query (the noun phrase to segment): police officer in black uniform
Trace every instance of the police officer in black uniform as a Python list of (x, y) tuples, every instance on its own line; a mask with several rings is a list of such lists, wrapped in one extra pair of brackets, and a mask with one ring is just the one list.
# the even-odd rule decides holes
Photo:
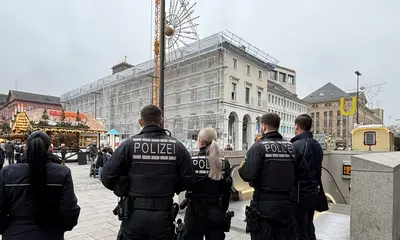
[(123, 142), (116, 150), (113, 154), (109, 162), (104, 167), (101, 179), (104, 186), (113, 191), (117, 188), (119, 178), (128, 176), (129, 182), (129, 186), (127, 191), (129, 202), (129, 217), (122, 221), (120, 232), (120, 239), (134, 240), (155, 239), (172, 240), (174, 236), (174, 228), (171, 210), (173, 203), (173, 198), (174, 194), (185, 190), (192, 186), (195, 180), (195, 176), (190, 156), (184, 145), (169, 135), (167, 130), (163, 129), (163, 122), (161, 109), (154, 105), (149, 105), (142, 108), (139, 122), (143, 129), (139, 134)]
[(187, 231), (184, 238), (186, 240), (202, 240), (204, 236), (206, 240), (221, 240), (225, 239), (225, 234), (226, 226), (230, 220), (226, 214), (229, 206), (230, 193), (232, 182), (230, 175), (230, 166), (228, 161), (220, 158), (220, 151), (218, 143), (216, 142), (217, 134), (214, 129), (209, 127), (201, 130), (198, 136), (198, 145), (201, 151), (196, 155), (192, 156), (192, 160), (196, 175), (196, 182), (190, 190), (186, 192), (186, 198), (188, 202), (188, 206), (186, 210), (185, 219), (185, 227)]
[(296, 176), (296, 172), (293, 148), (290, 142), (283, 140), (282, 136), (278, 131), (280, 124), (280, 118), (277, 114), (271, 113), (261, 116), (261, 129), (263, 134), (262, 138), (249, 149), (239, 171), (240, 176), (244, 181), (249, 182), (254, 189), (253, 199), (245, 211), (247, 224), (246, 231), (251, 233), (251, 240), (267, 239), (279, 239), (290, 240), (295, 239), (295, 226), (293, 206), (294, 202), (293, 194)]

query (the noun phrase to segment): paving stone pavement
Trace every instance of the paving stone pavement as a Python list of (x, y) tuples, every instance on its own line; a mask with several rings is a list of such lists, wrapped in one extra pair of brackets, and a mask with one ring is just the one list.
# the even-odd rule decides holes
[[(115, 240), (119, 229), (120, 221), (111, 213), (115, 207), (118, 199), (112, 192), (106, 189), (98, 179), (89, 177), (89, 165), (79, 165), (76, 163), (66, 163), (71, 170), (73, 178), (75, 191), (81, 210), (78, 225), (71, 231), (65, 233), (65, 239), (70, 240)], [(349, 239), (349, 206), (331, 206), (338, 210), (315, 215), (315, 223), (318, 240), (342, 240)], [(226, 240), (249, 240), (250, 236), (244, 233), (245, 224), (243, 220), (244, 218), (244, 207), (248, 202), (244, 201), (231, 203), (230, 208), (235, 211), (235, 216), (232, 220), (232, 227), (230, 232), (226, 234)], [(179, 214), (178, 217), (183, 218), (183, 214)]]
[[(81, 208), (81, 212), (78, 225), (71, 231), (65, 234), (65, 239), (72, 240), (115, 240), (119, 229), (120, 221), (112, 214), (112, 210), (115, 208), (117, 201), (117, 197), (110, 191), (104, 188), (100, 181), (94, 178), (89, 177), (89, 165), (80, 166), (75, 163), (67, 163), (67, 165), (71, 170), (74, 182), (75, 191), (78, 199), (78, 203)], [(227, 235), (226, 240), (245, 240), (250, 239), (250, 236), (238, 231), (231, 230)]]

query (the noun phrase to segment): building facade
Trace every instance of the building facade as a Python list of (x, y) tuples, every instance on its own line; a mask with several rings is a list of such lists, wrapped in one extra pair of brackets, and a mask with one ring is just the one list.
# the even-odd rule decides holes
[[(295, 135), (294, 130), (294, 121), (297, 116), (301, 114), (307, 113), (307, 103), (298, 98), (297, 94), (291, 92), (273, 80), (268, 80), (268, 112), (272, 112), (278, 114), (281, 118), (281, 126), (280, 131), (284, 137), (292, 137)], [(291, 74), (294, 76), (294, 73)]]
[[(313, 92), (303, 99), (303, 101), (307, 102), (308, 113), (313, 119), (313, 133), (318, 134), (324, 134), (337, 145), (351, 144), (351, 131), (356, 127), (357, 119), (356, 111), (352, 116), (342, 116), (340, 109), (340, 98), (345, 98), (344, 106), (345, 110), (350, 111), (352, 104), (352, 97), (357, 95), (353, 92), (347, 93), (330, 82)], [(382, 124), (383, 120), (371, 109), (367, 108), (367, 100), (365, 94), (360, 91), (359, 96), (358, 125)]]
[[(1, 121), (9, 121), (15, 114), (18, 108), (23, 108), (22, 110), (29, 111), (38, 108), (44, 108), (57, 110), (61, 110), (62, 106), (60, 102), (60, 97), (51, 96), (33, 93), (23, 92), (22, 91), (10, 90), (6, 98), (5, 99), (1, 98), (3, 103), (0, 107), (0, 115)], [(18, 109), (19, 112), (22, 109)]]
[[(218, 141), (222, 147), (231, 144), (235, 150), (247, 149), (254, 142), (255, 136), (259, 131), (259, 122), (260, 116), (268, 111), (268, 85), (269, 71), (275, 70), (277, 61), (265, 53), (234, 34), (227, 32), (215, 34), (184, 47), (177, 52), (167, 54), (167, 64), (165, 72), (165, 127), (171, 131), (173, 135), (180, 140), (195, 139), (201, 128), (208, 126), (214, 127), (218, 133)], [(140, 129), (138, 122), (140, 110), (143, 106), (152, 103), (152, 86), (153, 60), (119, 71), (114, 71), (112, 75), (64, 94), (61, 97), (62, 101), (68, 103), (64, 106), (71, 111), (79, 110), (84, 113), (90, 113), (104, 120), (107, 129), (115, 128), (124, 138), (138, 133)], [(289, 83), (281, 81), (282, 86)], [(295, 85), (294, 79), (291, 85)]]

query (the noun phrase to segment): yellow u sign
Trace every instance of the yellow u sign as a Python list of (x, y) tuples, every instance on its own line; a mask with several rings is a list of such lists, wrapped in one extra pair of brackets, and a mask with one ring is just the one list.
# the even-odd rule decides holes
[(356, 109), (357, 101), (356, 97), (354, 95), (352, 98), (352, 103), (351, 110), (347, 112), (345, 111), (344, 107), (345, 103), (345, 99), (344, 98), (340, 98), (340, 111), (342, 115), (346, 116), (350, 116), (354, 114)]

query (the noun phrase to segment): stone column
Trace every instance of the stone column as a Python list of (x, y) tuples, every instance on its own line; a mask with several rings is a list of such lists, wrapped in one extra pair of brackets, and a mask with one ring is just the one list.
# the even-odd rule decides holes
[(250, 127), (250, 131), (248, 131), (249, 136), (248, 149), (250, 149), (250, 148), (254, 143), (255, 142), (256, 128), (257, 121), (256, 120), (253, 122), (251, 122)]
[(400, 173), (399, 169), (400, 163), (400, 152), (386, 152), (388, 153), (369, 154), (352, 156), (351, 191), (350, 195), (351, 201), (350, 228), (351, 240), (369, 239), (380, 240), (399, 240), (400, 232)]
[(238, 120), (235, 127), (235, 146), (234, 150), (238, 151), (242, 151), (243, 133), (243, 122), (242, 120)]

